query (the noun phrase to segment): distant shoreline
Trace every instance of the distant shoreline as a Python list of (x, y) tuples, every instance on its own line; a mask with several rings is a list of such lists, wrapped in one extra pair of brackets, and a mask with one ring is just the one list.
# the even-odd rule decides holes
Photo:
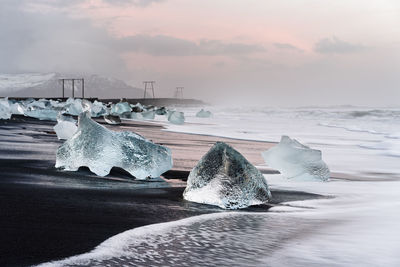
[[(132, 104), (140, 103), (144, 105), (162, 106), (179, 105), (206, 105), (208, 104), (200, 100), (194, 99), (189, 99), (167, 98), (101, 98), (89, 97), (84, 99), (86, 99), (92, 102), (96, 100), (105, 103), (118, 103), (122, 100)], [(38, 100), (42, 98), (45, 98), (49, 100), (60, 100), (65, 101), (69, 98), (55, 97), (8, 97), (8, 99), (16, 100), (20, 100), (33, 99)], [(82, 97), (74, 97), (78, 99)]]

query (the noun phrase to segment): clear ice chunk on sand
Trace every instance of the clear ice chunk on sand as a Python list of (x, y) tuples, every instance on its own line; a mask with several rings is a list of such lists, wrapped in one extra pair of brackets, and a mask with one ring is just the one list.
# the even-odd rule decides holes
[(198, 113), (197, 111), (196, 117), (203, 118), (208, 118), (212, 116), (212, 113), (210, 111), (206, 111), (203, 109), (201, 109)]
[(79, 167), (84, 166), (88, 167), (92, 172), (100, 176), (108, 175), (112, 167), (118, 167), (124, 169), (137, 179), (142, 179), (158, 177), (166, 171), (172, 168), (172, 160), (170, 148), (155, 144), (141, 136), (131, 132), (115, 132), (108, 129), (92, 120), (87, 112), (80, 114), (78, 124), (78, 129), (76, 133), (62, 145), (58, 149), (56, 157), (56, 167), (71, 171), (77, 171)]
[(218, 206), (224, 209), (238, 209), (245, 208), (252, 205), (257, 205), (268, 202), (271, 196), (266, 180), (257, 168), (256, 168), (237, 151), (230, 146), (222, 142), (217, 142), (202, 158), (192, 170), (189, 175), (186, 188), (183, 194), (184, 200)]
[(168, 121), (171, 123), (179, 125), (184, 124), (185, 119), (184, 114), (183, 112), (175, 111), (170, 111), (168, 114)]
[(289, 178), (294, 178), (297, 180), (319, 180), (326, 181), (329, 179), (330, 173), (328, 166), (322, 159), (322, 153), (320, 150), (316, 150), (302, 144), (296, 140), (286, 136), (282, 136), (280, 143), (266, 151), (262, 152), (263, 158), (269, 167), (279, 170), (284, 177)]
[(76, 122), (73, 118), (64, 116), (65, 115), (59, 114), (57, 118), (57, 123), (53, 128), (56, 133), (59, 140), (66, 140), (70, 138), (74, 135), (77, 130)]

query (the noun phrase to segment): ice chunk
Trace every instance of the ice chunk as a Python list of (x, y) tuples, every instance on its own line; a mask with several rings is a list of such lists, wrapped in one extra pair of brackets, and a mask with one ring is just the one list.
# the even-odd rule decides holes
[(77, 116), (81, 113), (83, 112), (83, 104), (81, 99), (77, 99), (69, 98), (68, 99), (66, 102), (66, 106), (65, 104), (66, 109), (66, 113), (72, 115)]
[(161, 107), (156, 109), (156, 114), (159, 115), (166, 115), (167, 113), (167, 109), (165, 107)]
[(141, 114), (143, 118), (144, 119), (149, 120), (153, 120), (155, 117), (155, 111), (151, 110), (147, 111), (143, 111)]
[(4, 99), (0, 99), (0, 119), (10, 119), (12, 114), (11, 115), (11, 110), (9, 102), (7, 98), (2, 98)]
[(17, 102), (12, 103), (11, 101), (10, 104), (10, 109), (12, 114), (14, 114), (23, 115), (24, 113), (24, 107), (21, 103)]
[(32, 106), (30, 106), (24, 110), (24, 115), (26, 116), (35, 118), (41, 120), (49, 120), (56, 121), (58, 115), (60, 111), (52, 108), (46, 108), (44, 109)]
[(261, 153), (266, 163), (272, 168), (279, 170), (284, 177), (289, 178), (295, 178), (299, 180), (321, 180), (325, 181), (329, 179), (330, 173), (329, 169), (325, 162), (322, 161), (322, 154), (320, 150), (311, 149), (311, 148), (300, 143), (296, 140), (292, 139), (287, 136), (282, 136), (279, 144)]
[(172, 159), (170, 149), (160, 145), (155, 144), (141, 136), (131, 132), (114, 132), (109, 130), (91, 119), (87, 111), (79, 116), (78, 131), (62, 145), (58, 148), (56, 159), (56, 167), (71, 171), (75, 171), (82, 166), (87, 166), (91, 171), (100, 176), (104, 176), (108, 174), (112, 167), (119, 167), (125, 170), (138, 179), (145, 179), (149, 177), (158, 177), (163, 173), (172, 167)]
[(127, 102), (119, 102), (111, 107), (111, 115), (120, 115), (124, 113), (130, 113), (132, 109), (131, 108), (129, 103)]
[(121, 124), (121, 120), (119, 116), (110, 115), (106, 115), (105, 114), (104, 119), (108, 124), (114, 125), (118, 125)]
[(174, 111), (170, 111), (168, 114), (168, 121), (174, 124), (179, 124), (177, 125), (184, 124), (185, 119), (184, 114), (183, 112)]
[(134, 105), (131, 105), (132, 109), (132, 112), (140, 113), (141, 112), (145, 109), (144, 108), (140, 103), (138, 103)]
[(258, 205), (266, 202), (270, 199), (271, 195), (266, 181), (261, 173), (237, 151), (230, 146), (222, 142), (217, 142), (203, 157), (193, 169), (189, 175), (186, 188), (183, 194), (184, 199), (195, 202), (213, 205), (226, 209), (236, 209), (245, 208), (252, 205)]
[(206, 111), (203, 109), (201, 109), (198, 113), (197, 111), (196, 117), (204, 118), (208, 118), (212, 116), (212, 113), (210, 111)]
[(57, 118), (57, 124), (53, 127), (57, 135), (58, 139), (63, 140), (64, 140), (68, 139), (74, 135), (77, 130), (76, 122), (73, 118), (64, 116), (60, 113)]
[(104, 103), (100, 102), (96, 100), (95, 100), (93, 104), (91, 106), (91, 113), (92, 117), (98, 117), (103, 116), (107, 114), (107, 108)]

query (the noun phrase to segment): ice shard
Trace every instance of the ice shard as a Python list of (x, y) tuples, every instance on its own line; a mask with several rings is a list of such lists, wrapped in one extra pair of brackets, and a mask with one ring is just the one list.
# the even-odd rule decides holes
[(65, 115), (59, 114), (57, 118), (57, 123), (53, 128), (57, 135), (58, 139), (62, 140), (66, 140), (73, 136), (77, 130), (76, 122), (73, 118), (64, 116)]
[(168, 114), (168, 121), (174, 124), (178, 124), (179, 125), (184, 124), (185, 119), (184, 114), (183, 112), (174, 111), (170, 111)]
[(203, 118), (208, 118), (212, 116), (212, 113), (210, 111), (206, 111), (203, 109), (201, 109), (198, 113), (197, 111), (196, 117)]
[(76, 171), (79, 167), (84, 166), (88, 167), (91, 171), (100, 176), (108, 175), (112, 167), (118, 167), (125, 170), (138, 179), (143, 179), (157, 177), (172, 167), (172, 160), (170, 148), (155, 144), (141, 136), (131, 132), (117, 132), (111, 131), (91, 119), (89, 114), (86, 112), (79, 115), (78, 127), (78, 131), (62, 145), (58, 148), (56, 159), (56, 167), (71, 171)]
[(183, 194), (184, 199), (190, 201), (218, 206), (225, 209), (238, 209), (245, 208), (252, 205), (257, 205), (268, 202), (271, 196), (266, 180), (260, 172), (237, 151), (230, 146), (222, 142), (217, 142), (203, 157), (192, 170), (189, 175), (186, 188)]
[(328, 166), (322, 159), (322, 154), (320, 150), (316, 150), (302, 144), (296, 140), (286, 136), (282, 136), (279, 144), (261, 153), (266, 163), (272, 168), (279, 170), (284, 177), (289, 178), (294, 178), (297, 180), (319, 180), (326, 181), (329, 179), (330, 173)]

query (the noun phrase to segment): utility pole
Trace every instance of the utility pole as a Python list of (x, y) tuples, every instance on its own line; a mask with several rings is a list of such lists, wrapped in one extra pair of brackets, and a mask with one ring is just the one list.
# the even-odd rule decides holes
[(176, 98), (180, 98), (183, 99), (183, 91), (184, 87), (176, 87), (176, 91), (175, 94)]
[(72, 96), (74, 99), (75, 95), (75, 81), (79, 82), (81, 83), (82, 95), (83, 100), (84, 98), (84, 78), (69, 78), (67, 79), (63, 78), (58, 80), (61, 81), (62, 85), (62, 97), (65, 98), (65, 81), (70, 81), (72, 85)]
[(143, 81), (144, 85), (144, 98), (143, 96), (144, 100), (146, 97), (147, 89), (151, 90), (153, 95), (153, 99), (155, 98), (154, 89), (154, 85), (155, 81)]

